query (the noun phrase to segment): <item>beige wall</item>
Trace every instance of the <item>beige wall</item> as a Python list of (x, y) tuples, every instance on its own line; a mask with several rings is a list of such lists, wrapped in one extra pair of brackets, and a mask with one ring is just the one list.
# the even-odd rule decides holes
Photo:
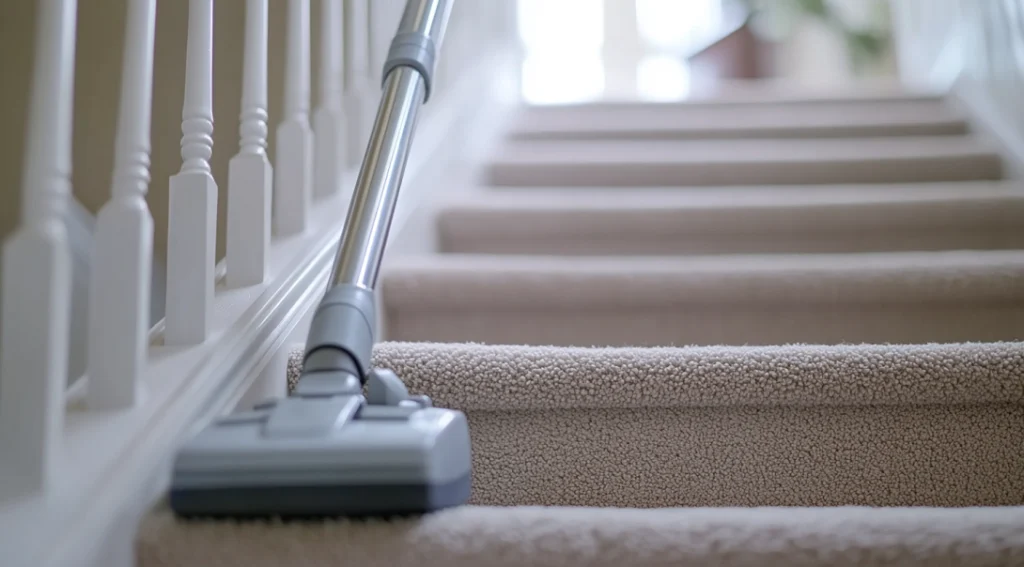
[[(72, 180), (76, 197), (94, 214), (109, 196), (124, 36), (126, 0), (84, 0), (79, 3)], [(35, 24), (36, 0), (0, 0), (0, 156), (0, 237), (6, 236), (15, 227), (20, 199), (24, 133), (31, 77)], [(156, 225), (155, 252), (161, 258), (165, 256), (168, 188), (168, 179), (181, 165), (179, 149), (188, 0), (165, 0), (158, 2), (152, 131), (152, 180), (148, 199)], [(215, 127), (212, 166), (220, 191), (218, 257), (223, 254), (223, 228), (226, 198), (228, 160), (237, 151), (240, 102), (245, 0), (219, 0), (215, 1), (214, 69), (214, 105)], [(274, 129), (281, 110), (286, 4), (283, 0), (270, 1), (270, 143), (273, 151)], [(319, 2), (312, 2), (313, 44), (318, 40)], [(317, 49), (313, 49), (313, 65), (317, 65)]]

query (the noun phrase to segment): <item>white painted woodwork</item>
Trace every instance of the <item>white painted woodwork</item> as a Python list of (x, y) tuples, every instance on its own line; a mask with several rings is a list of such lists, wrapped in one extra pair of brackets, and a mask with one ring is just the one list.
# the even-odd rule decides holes
[(345, 6), (344, 28), (344, 113), (346, 120), (346, 165), (358, 168), (364, 155), (372, 126), (380, 91), (380, 79), (370, 72), (369, 47), (369, 17), (368, 0), (344, 0)]
[(277, 130), (273, 210), (273, 232), (279, 236), (289, 236), (301, 233), (306, 229), (312, 196), (313, 170), (313, 139), (309, 119), (311, 89), (310, 66), (310, 0), (288, 0), (287, 33), (284, 94), (284, 117)]
[(212, 72), (213, 54), (213, 0), (190, 0), (189, 7), (185, 86), (183, 110), (181, 153), (183, 164), (180, 172), (170, 178), (167, 265), (167, 304), (165, 318), (164, 342), (168, 345), (191, 345), (203, 342), (208, 337), (213, 304), (217, 188), (209, 163), (213, 148)]
[(243, 64), (243, 87), (240, 120), (240, 150), (229, 162), (226, 249), (226, 284), (232, 288), (244, 287), (263, 283), (267, 268), (267, 257), (270, 244), (273, 171), (267, 154), (268, 114), (267, 108), (268, 88), (267, 68), (268, 62), (268, 0), (247, 0)]
[(340, 189), (345, 163), (344, 157), (343, 88), (343, 45), (344, 41), (343, 0), (321, 0), (320, 66), (319, 73), (319, 101), (313, 116), (314, 148), (314, 198), (322, 198), (332, 195)]
[(4, 246), (2, 293), (0, 304), (0, 445), (0, 503), (47, 491), (60, 471), (59, 452), (63, 445), (64, 398), (67, 376), (71, 286), (71, 268), (69, 246), (63, 218), (70, 194), (72, 116), (77, 4), (76, 0), (40, 0), (38, 4), (34, 70), (32, 82), (22, 189), (23, 193), (21, 224)]
[(88, 406), (94, 409), (120, 409), (133, 406), (139, 396), (140, 380), (146, 358), (150, 317), (150, 289), (153, 237), (153, 222), (145, 199), (150, 179), (150, 133), (156, 0), (128, 0), (122, 75), (120, 109), (116, 134), (112, 197), (102, 208), (97, 218), (93, 267), (90, 291), (87, 346)]
[[(191, 0), (184, 106), (181, 173), (172, 178), (166, 342), (178, 346), (149, 345), (147, 365), (139, 378), (145, 392), (128, 411), (97, 411), (87, 406), (91, 385), (79, 380), (62, 396), (67, 320), (67, 239), (55, 221), (68, 192), (70, 108), (74, 14), (67, 15), (58, 31), (53, 14), (74, 4), (66, 0), (38, 0), (48, 26), (40, 32), (39, 73), (33, 95), (31, 151), (25, 153), (34, 174), (26, 174), (25, 226), (6, 247), (0, 378), (0, 432), (16, 432), (0, 453), (0, 492), (27, 495), (48, 481), (45, 497), (0, 502), (0, 546), (3, 565), (129, 567), (137, 520), (166, 491), (168, 460), (194, 425), (257, 397), (281, 395), (281, 362), (291, 341), (300, 340), (328, 278), (348, 199), (340, 191), (322, 199), (310, 213), (303, 234), (271, 241), (265, 257), (264, 288), (212, 293), (215, 186), (207, 163), (212, 152), (212, 0)], [(478, 64), (452, 73), (452, 82), (421, 117), (416, 150), (405, 170), (407, 183), (392, 226), (398, 241), (413, 236), (403, 228), (452, 183), (446, 166), (481, 145), (482, 132), (499, 133), (497, 116), (508, 111), (495, 103), (497, 59), (484, 60), (486, 47), (467, 45)], [(362, 19), (344, 23), (345, 97), (359, 102), (367, 132), (380, 97), (380, 70), (369, 71), (367, 0), (362, 0)], [(240, 156), (259, 151), (266, 137), (266, 116), (246, 110), (265, 106), (266, 96), (243, 101)], [(130, 172), (124, 189), (115, 181), (113, 198), (145, 192), (137, 166), (142, 163), (135, 146), (125, 153), (118, 137), (118, 169)], [(358, 87), (350, 88), (350, 25), (362, 40)], [(243, 76), (245, 98), (262, 90), (247, 87), (260, 79)], [(122, 94), (122, 113), (140, 100)], [(246, 47), (247, 57), (258, 59), (262, 49)], [(251, 191), (234, 195), (259, 195), (252, 184), (240, 183)], [(38, 376), (39, 380), (13, 382), (11, 377)], [(139, 120), (129, 132), (138, 136), (144, 126)], [(250, 58), (242, 67), (263, 69)], [(348, 169), (342, 187), (355, 181)], [(117, 264), (115, 272), (123, 275), (128, 266)], [(353, 153), (363, 156), (364, 139)], [(130, 23), (129, 37), (141, 33)], [(246, 0), (261, 6), (273, 0)], [(464, 17), (456, 26), (474, 25)], [(344, 131), (349, 133), (352, 121), (345, 119)], [(232, 277), (230, 252), (226, 277)], [(389, 0), (397, 10), (403, 0)], [(247, 15), (247, 29), (257, 27)], [(207, 321), (190, 328), (188, 322)]]

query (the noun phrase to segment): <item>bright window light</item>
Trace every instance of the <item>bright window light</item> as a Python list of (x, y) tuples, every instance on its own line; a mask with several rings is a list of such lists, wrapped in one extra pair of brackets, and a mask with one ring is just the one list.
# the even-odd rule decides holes
[(637, 26), (641, 37), (653, 48), (678, 52), (694, 48), (705, 42), (713, 34), (717, 33), (722, 21), (722, 0), (636, 0)]
[(574, 58), (542, 56), (530, 56), (524, 61), (522, 75), (522, 94), (525, 101), (531, 104), (561, 104), (591, 100), (602, 96), (605, 84), (604, 65), (599, 54), (584, 58)]
[(543, 52), (597, 52), (602, 48), (604, 36), (603, 0), (518, 0), (517, 10), (520, 37), (528, 54)]
[(677, 57), (661, 55), (645, 57), (638, 66), (637, 73), (637, 85), (638, 95), (644, 99), (662, 101), (678, 100), (684, 98), (689, 94), (690, 86), (690, 73), (685, 61)]
[(605, 77), (601, 52), (604, 40), (604, 13), (602, 0), (518, 0), (517, 6), (520, 36), (525, 54), (522, 72), (522, 95), (526, 102), (533, 104), (557, 104), (583, 101), (599, 97), (603, 93)]

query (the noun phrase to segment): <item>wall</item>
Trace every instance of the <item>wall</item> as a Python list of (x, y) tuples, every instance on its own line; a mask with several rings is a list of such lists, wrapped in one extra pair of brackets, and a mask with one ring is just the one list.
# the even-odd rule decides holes
[(892, 0), (901, 76), (904, 81), (919, 88), (938, 90), (950, 89), (974, 119), (974, 124), (1000, 142), (1014, 176), (1024, 175), (1024, 108), (1020, 103), (1020, 94), (1024, 88), (1024, 0)]

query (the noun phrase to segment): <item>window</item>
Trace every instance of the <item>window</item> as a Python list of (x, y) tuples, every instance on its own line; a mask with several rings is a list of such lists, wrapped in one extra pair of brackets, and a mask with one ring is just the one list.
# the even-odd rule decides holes
[(723, 14), (722, 0), (636, 0), (637, 27), (640, 35), (647, 45), (649, 50), (670, 53), (683, 56), (689, 51), (697, 48), (711, 39), (718, 33), (722, 24)]
[(604, 70), (601, 51), (604, 41), (603, 0), (519, 0), (517, 8), (520, 34), (525, 54), (522, 71), (522, 95), (527, 102), (535, 104), (549, 104), (573, 102), (600, 97), (604, 89)]

